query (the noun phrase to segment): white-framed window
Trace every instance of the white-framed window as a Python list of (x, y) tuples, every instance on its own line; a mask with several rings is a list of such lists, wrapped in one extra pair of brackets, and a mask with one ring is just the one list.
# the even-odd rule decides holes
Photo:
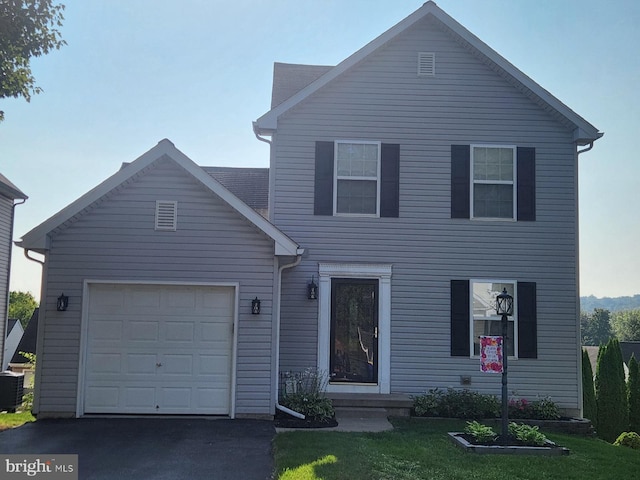
[(335, 141), (334, 170), (334, 214), (341, 215), (355, 215), (378, 216), (380, 209), (380, 182), (381, 142), (349, 141)]
[(479, 145), (471, 145), (471, 206), (472, 218), (511, 219), (516, 219), (516, 146)]
[(518, 333), (517, 322), (517, 313), (516, 282), (511, 280), (499, 280), (482, 279), (470, 281), (471, 329), (471, 342), (470, 349), (474, 357), (479, 356), (480, 342), (479, 337), (483, 335), (502, 336), (502, 318), (496, 314), (496, 297), (505, 289), (514, 299), (514, 311), (513, 316), (508, 317), (509, 322), (506, 346), (509, 357), (517, 357), (517, 337)]

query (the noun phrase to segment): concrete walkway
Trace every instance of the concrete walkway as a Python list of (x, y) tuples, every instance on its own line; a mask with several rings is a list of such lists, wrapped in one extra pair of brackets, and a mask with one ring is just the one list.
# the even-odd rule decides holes
[(337, 408), (336, 411), (336, 418), (338, 426), (329, 428), (309, 429), (275, 428), (277, 433), (292, 431), (321, 431), (325, 432), (329, 431), (350, 432), (380, 432), (393, 430), (393, 426), (387, 419), (388, 412), (384, 409), (368, 409), (365, 411), (358, 409)]

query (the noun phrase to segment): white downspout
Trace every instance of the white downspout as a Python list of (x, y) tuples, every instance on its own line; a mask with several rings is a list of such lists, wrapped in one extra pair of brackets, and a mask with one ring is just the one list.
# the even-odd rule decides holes
[(305, 419), (305, 415), (290, 409), (279, 404), (279, 378), (280, 360), (279, 356), (280, 348), (280, 335), (281, 313), (281, 293), (282, 273), (284, 269), (293, 268), (301, 263), (303, 250), (299, 249), (298, 254), (294, 262), (280, 266), (278, 270), (275, 312), (276, 324), (275, 355), (275, 374), (274, 372), (275, 383), (276, 403), (275, 405), (277, 409), (295, 417), (302, 419)]

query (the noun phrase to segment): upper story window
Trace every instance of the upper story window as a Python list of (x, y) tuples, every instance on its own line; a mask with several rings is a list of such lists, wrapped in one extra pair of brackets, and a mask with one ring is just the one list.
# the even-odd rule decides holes
[(380, 166), (380, 143), (350, 142), (335, 142), (335, 181), (334, 196), (335, 214), (379, 215)]
[(516, 153), (515, 147), (484, 146), (472, 146), (471, 152), (472, 172), (472, 218), (487, 218), (516, 219), (515, 187)]
[(532, 147), (489, 145), (467, 145), (451, 145), (451, 218), (536, 221), (536, 149)]

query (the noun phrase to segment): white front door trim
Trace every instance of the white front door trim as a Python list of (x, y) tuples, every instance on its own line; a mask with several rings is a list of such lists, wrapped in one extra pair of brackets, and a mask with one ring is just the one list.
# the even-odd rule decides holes
[(379, 314), (378, 323), (379, 334), (378, 357), (378, 384), (368, 385), (360, 384), (328, 383), (327, 392), (362, 393), (375, 393), (386, 394), (390, 393), (390, 344), (391, 302), (391, 284), (392, 264), (327, 263), (319, 263), (319, 310), (318, 333), (318, 370), (329, 373), (330, 363), (329, 359), (330, 347), (331, 305), (331, 278), (375, 279), (379, 280), (378, 310)]

